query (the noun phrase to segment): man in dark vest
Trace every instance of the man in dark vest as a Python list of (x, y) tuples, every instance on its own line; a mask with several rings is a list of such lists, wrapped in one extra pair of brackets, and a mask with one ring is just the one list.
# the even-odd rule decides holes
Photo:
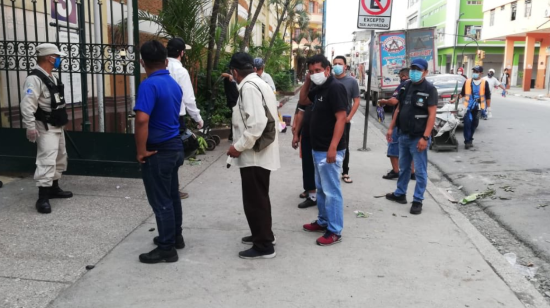
[(51, 207), (49, 199), (58, 198), (71, 198), (73, 194), (60, 188), (58, 182), (62, 174), (67, 168), (67, 154), (65, 145), (64, 126), (69, 122), (65, 106), (64, 93), (64, 87), (60, 80), (52, 75), (53, 68), (59, 70), (62, 56), (67, 55), (59, 51), (56, 45), (47, 43), (36, 46), (37, 64), (26, 79), (23, 89), (23, 98), (20, 105), (27, 138), (31, 143), (37, 143), (36, 171), (34, 177), (39, 188), (39, 196), (36, 206), (37, 211), (44, 214), (51, 213)]
[(406, 194), (411, 175), (411, 163), (414, 162), (416, 178), (416, 185), (410, 214), (419, 215), (422, 210), (422, 203), (427, 184), (427, 150), (436, 115), (438, 96), (436, 88), (429, 82), (425, 78), (428, 73), (428, 64), (426, 60), (418, 58), (412, 61), (409, 74), (410, 80), (404, 83), (399, 92), (398, 98), (399, 102), (388, 130), (387, 137), (388, 142), (392, 142), (393, 129), (399, 129), (399, 176), (396, 191), (385, 195), (387, 199), (403, 204), (407, 204)]

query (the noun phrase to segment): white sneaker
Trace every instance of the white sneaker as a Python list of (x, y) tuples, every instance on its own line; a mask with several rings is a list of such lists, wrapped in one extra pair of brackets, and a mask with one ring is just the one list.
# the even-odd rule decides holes
[(488, 111), (487, 116), (488, 118), (492, 118), (492, 112), (490, 111)]

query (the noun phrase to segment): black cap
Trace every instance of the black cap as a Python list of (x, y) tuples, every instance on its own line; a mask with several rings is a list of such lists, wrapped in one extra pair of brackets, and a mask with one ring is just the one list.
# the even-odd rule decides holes
[(229, 63), (230, 68), (242, 70), (243, 69), (250, 69), (254, 68), (254, 60), (248, 53), (242, 52), (238, 52), (234, 54), (233, 55)]
[(168, 41), (167, 48), (168, 50), (177, 51), (182, 51), (191, 49), (191, 47), (190, 46), (185, 44), (185, 42), (182, 38), (178, 37), (174, 38), (172, 38), (172, 39)]
[(473, 67), (472, 70), (480, 73), (483, 72), (483, 67), (478, 65), (477, 65)]

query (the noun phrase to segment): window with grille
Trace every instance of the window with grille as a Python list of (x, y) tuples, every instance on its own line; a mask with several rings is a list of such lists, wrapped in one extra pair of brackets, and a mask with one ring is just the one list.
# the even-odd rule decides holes
[(531, 0), (525, 0), (525, 17), (529, 17), (531, 16), (531, 12), (532, 8)]
[(517, 6), (517, 0), (516, 2), (512, 2), (511, 7), (511, 21), (512, 21), (516, 20)]

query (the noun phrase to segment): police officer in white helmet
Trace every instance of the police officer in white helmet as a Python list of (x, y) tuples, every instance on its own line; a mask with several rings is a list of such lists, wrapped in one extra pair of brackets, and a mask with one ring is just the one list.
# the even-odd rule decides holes
[(23, 98), (20, 104), (24, 125), (27, 130), (26, 134), (29, 141), (37, 144), (37, 150), (36, 169), (34, 177), (39, 188), (39, 197), (36, 203), (36, 208), (39, 213), (51, 213), (51, 207), (49, 199), (58, 198), (71, 198), (73, 194), (60, 188), (58, 182), (67, 167), (67, 156), (65, 144), (64, 127), (68, 122), (68, 117), (65, 106), (64, 93), (64, 86), (58, 78), (52, 75), (52, 70), (60, 68), (61, 58), (67, 54), (60, 52), (56, 45), (47, 43), (36, 46), (37, 64), (26, 79), (23, 89)]

